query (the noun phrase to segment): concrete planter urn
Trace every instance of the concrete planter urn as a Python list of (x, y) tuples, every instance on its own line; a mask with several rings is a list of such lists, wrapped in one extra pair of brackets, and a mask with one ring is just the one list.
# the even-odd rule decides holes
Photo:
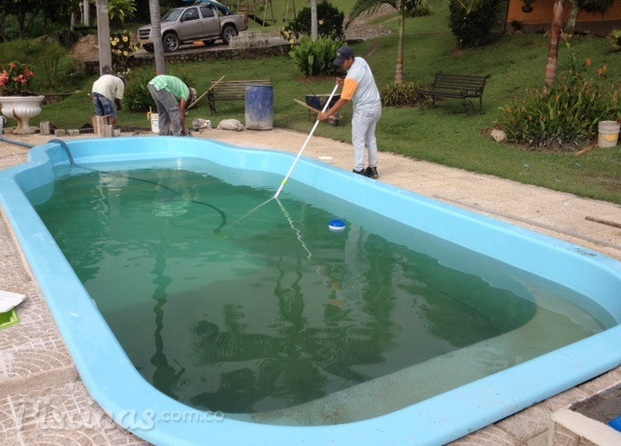
[(41, 104), (45, 97), (43, 96), (0, 96), (0, 111), (5, 117), (17, 120), (17, 127), (13, 130), (12, 134), (30, 134), (35, 133), (35, 130), (30, 127), (29, 122), (30, 119), (37, 116), (41, 113)]

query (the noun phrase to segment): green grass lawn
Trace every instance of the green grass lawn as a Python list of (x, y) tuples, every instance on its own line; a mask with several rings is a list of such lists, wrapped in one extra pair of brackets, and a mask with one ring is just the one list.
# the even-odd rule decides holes
[[(419, 159), (575, 194), (621, 204), (621, 146), (594, 150), (580, 157), (570, 153), (527, 151), (517, 146), (497, 143), (487, 136), (500, 115), (499, 107), (503, 107), (527, 89), (539, 88), (543, 83), (548, 46), (548, 38), (538, 34), (500, 35), (493, 44), (481, 48), (460, 50), (448, 28), (448, 9), (443, 2), (433, 3), (431, 16), (406, 19), (406, 29), (404, 67), (406, 81), (430, 83), (436, 71), (491, 75), (485, 90), (483, 101), (484, 114), (465, 116), (459, 100), (442, 101), (436, 108), (385, 108), (377, 132), (380, 149)], [(193, 79), (200, 95), (206, 91), (210, 83), (225, 74), (227, 80), (271, 78), (274, 84), (274, 126), (308, 133), (312, 126), (306, 110), (294, 102), (294, 98), (302, 100), (306, 94), (331, 92), (334, 85), (333, 77), (304, 79), (287, 56), (263, 59), (168, 65), (169, 74), (183, 73)], [(87, 95), (94, 78), (85, 81), (82, 91), (59, 103), (44, 107), (42, 115), (33, 121), (47, 120), (62, 128), (78, 128), (90, 122), (93, 109)], [(394, 80), (396, 56), (397, 32), (390, 36), (354, 45), (355, 53), (367, 59), (374, 71), (379, 86)], [(610, 68), (620, 66), (621, 53), (612, 53), (607, 39), (591, 37), (575, 37), (570, 44), (579, 62), (591, 57), (593, 72), (606, 63)], [(197, 117), (211, 119), (214, 124), (225, 118), (235, 118), (244, 123), (244, 101), (219, 104), (219, 113), (212, 117), (204, 100), (189, 112), (188, 122)], [(318, 127), (316, 135), (350, 142), (350, 108), (345, 109), (341, 125), (334, 127), (323, 124)], [(132, 113), (124, 110), (119, 113), (120, 126), (150, 128), (145, 113)], [(621, 81), (619, 70), (609, 68), (603, 81), (618, 85)], [(561, 45), (559, 71), (567, 68), (568, 49)], [(386, 19), (385, 25), (396, 30), (397, 18)]]

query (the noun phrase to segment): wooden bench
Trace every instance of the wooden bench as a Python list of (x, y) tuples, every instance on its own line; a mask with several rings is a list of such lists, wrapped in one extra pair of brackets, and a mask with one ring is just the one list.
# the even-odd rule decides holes
[(437, 72), (434, 81), (428, 89), (419, 91), (420, 95), (432, 97), (432, 107), (435, 107), (435, 101), (437, 97), (461, 99), (464, 100), (462, 104), (466, 113), (475, 112), (475, 107), (470, 99), (479, 98), (479, 113), (482, 109), (482, 96), (486, 82), (490, 75), (482, 76), (452, 74)]
[(272, 85), (271, 80), (233, 80), (229, 81), (212, 81), (207, 95), (211, 114), (217, 114), (216, 103), (217, 102), (245, 100), (246, 88), (247, 85)]

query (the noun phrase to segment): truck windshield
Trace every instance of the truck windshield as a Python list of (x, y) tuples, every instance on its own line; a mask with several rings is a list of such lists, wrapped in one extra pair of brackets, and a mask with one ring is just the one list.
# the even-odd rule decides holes
[(179, 17), (183, 11), (183, 9), (175, 9), (168, 11), (161, 19), (162, 22), (167, 21), (176, 21)]

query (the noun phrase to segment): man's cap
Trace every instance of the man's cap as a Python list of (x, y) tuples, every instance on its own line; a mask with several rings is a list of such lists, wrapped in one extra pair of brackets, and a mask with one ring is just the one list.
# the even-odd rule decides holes
[(104, 74), (113, 74), (113, 71), (111, 67), (107, 65), (105, 66), (103, 66), (101, 71), (103, 75)]
[(344, 46), (338, 49), (336, 58), (333, 62), (333, 65), (340, 66), (342, 66), (344, 61), (350, 58), (354, 57), (354, 55), (353, 51), (350, 47)]

